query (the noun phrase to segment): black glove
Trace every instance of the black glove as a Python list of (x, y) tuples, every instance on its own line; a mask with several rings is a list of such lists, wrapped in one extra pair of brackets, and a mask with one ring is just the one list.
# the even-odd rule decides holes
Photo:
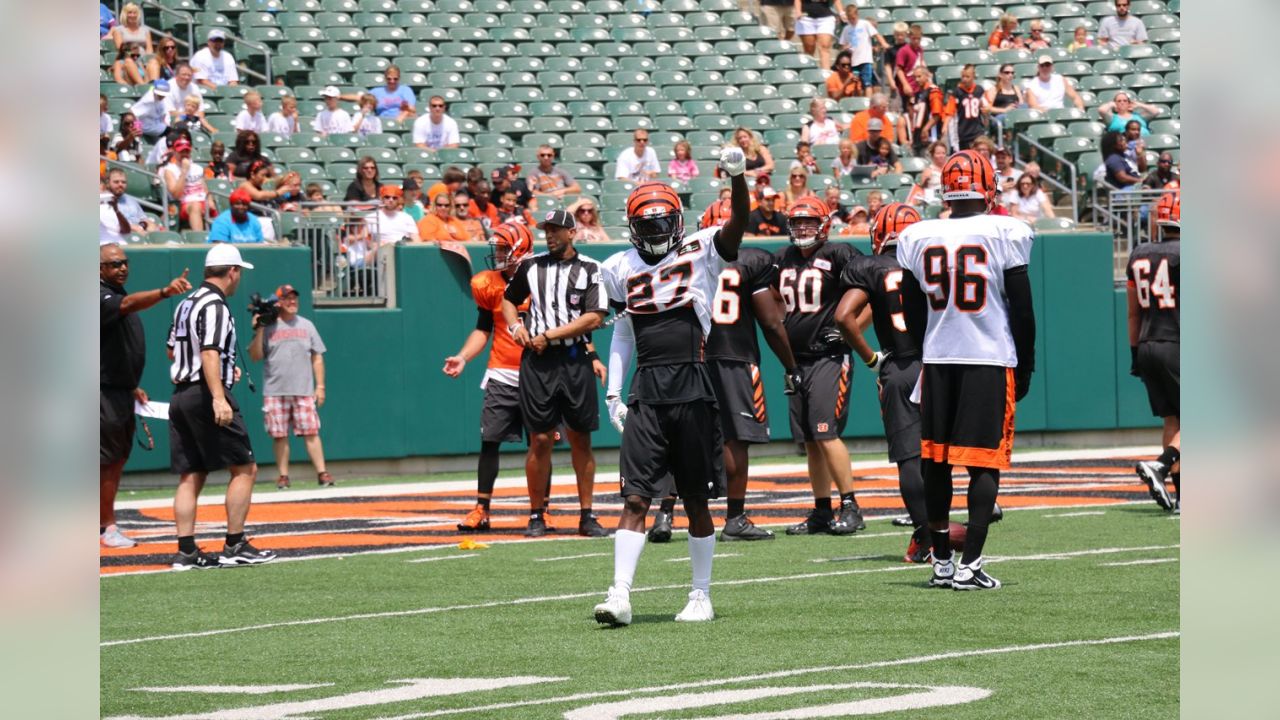
[(847, 353), (849, 348), (840, 330), (835, 327), (827, 327), (822, 330), (818, 338), (817, 342), (821, 347), (815, 349), (821, 352), (837, 351), (843, 353)]
[(803, 390), (803, 379), (797, 369), (784, 370), (784, 394), (789, 395), (793, 395)]
[(1015, 369), (1015, 401), (1020, 401), (1026, 396), (1029, 391), (1032, 377), (1032, 370), (1027, 370)]
[(1130, 375), (1136, 377), (1141, 377), (1137, 367), (1137, 353), (1138, 349), (1137, 346), (1131, 346), (1131, 366), (1129, 372)]

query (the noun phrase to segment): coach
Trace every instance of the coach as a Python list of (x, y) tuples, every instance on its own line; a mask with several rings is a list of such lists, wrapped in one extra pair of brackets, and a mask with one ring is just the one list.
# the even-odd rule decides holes
[[(519, 374), (521, 410), (530, 441), (525, 467), (532, 514), (525, 535), (538, 538), (548, 532), (543, 512), (543, 496), (549, 486), (555, 429), (562, 423), (566, 425), (580, 504), (579, 534), (596, 538), (609, 535), (592, 513), (595, 467), (590, 434), (599, 428), (597, 391), (592, 374), (604, 381), (605, 367), (587, 346), (589, 333), (600, 326), (608, 307), (599, 263), (578, 253), (573, 245), (576, 223), (568, 211), (548, 211), (537, 227), (545, 231), (548, 251), (522, 262), (504, 293), (502, 312), (510, 334), (523, 349)], [(517, 308), (528, 298), (530, 304), (525, 320), (520, 319)]]
[(153, 306), (162, 300), (191, 290), (186, 271), (163, 288), (127, 294), (124, 287), (129, 275), (129, 261), (122, 246), (111, 244), (100, 246), (100, 544), (114, 548), (132, 548), (136, 543), (121, 533), (115, 523), (114, 504), (123, 469), (131, 451), (135, 428), (134, 402), (148, 402), (147, 395), (139, 386), (145, 363), (145, 338), (142, 323), (137, 313)]
[[(274, 552), (256, 550), (244, 536), (244, 525), (249, 510), (257, 469), (246, 428), (231, 389), (241, 374), (235, 364), (238, 345), (234, 319), (225, 299), (237, 292), (243, 269), (252, 269), (234, 245), (217, 242), (205, 257), (204, 283), (177, 305), (167, 344), (172, 358), (171, 378), (175, 386), (170, 405), (171, 468), (180, 475), (174, 503), (179, 552), (172, 565), (175, 570), (258, 564), (275, 559)], [(231, 475), (225, 498), (227, 520), (225, 545), (219, 557), (206, 554), (195, 545), (194, 529), (198, 497), (209, 472), (229, 467)]]

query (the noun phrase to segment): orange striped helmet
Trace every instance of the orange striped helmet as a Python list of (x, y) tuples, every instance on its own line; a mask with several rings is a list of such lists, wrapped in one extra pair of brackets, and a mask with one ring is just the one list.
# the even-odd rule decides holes
[(902, 202), (894, 202), (882, 207), (876, 214), (872, 221), (870, 231), (873, 253), (881, 254), (887, 246), (895, 245), (899, 234), (912, 224), (921, 220), (921, 216), (918, 210)]
[(729, 198), (726, 198), (713, 203), (707, 207), (700, 221), (700, 229), (705, 229), (711, 227), (718, 227), (727, 222), (731, 214), (731, 202)]
[(979, 152), (972, 150), (965, 150), (954, 154), (945, 162), (942, 171), (943, 201), (978, 199), (990, 202), (994, 199), (996, 188), (995, 173), (990, 161)]
[(791, 206), (788, 219), (788, 230), (792, 244), (799, 248), (806, 248), (826, 242), (831, 222), (830, 209), (823, 200), (815, 196), (806, 196), (799, 199)]
[(681, 202), (676, 192), (667, 184), (655, 181), (641, 183), (630, 193), (626, 206), (631, 243), (642, 253), (654, 256), (664, 256), (683, 239), (684, 228)]
[(1180, 228), (1180, 191), (1174, 191), (1163, 194), (1156, 202), (1155, 213), (1156, 224), (1160, 226), (1172, 226)]
[(525, 259), (533, 253), (534, 236), (526, 224), (518, 222), (508, 222), (498, 226), (489, 240), (491, 250), (488, 260), (490, 268), (501, 271), (509, 269), (513, 270)]

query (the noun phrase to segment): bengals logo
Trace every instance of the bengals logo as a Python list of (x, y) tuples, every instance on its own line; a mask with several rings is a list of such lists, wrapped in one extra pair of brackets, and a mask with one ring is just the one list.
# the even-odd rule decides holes
[(824, 422), (816, 424), (816, 432), (823, 433), (828, 431), (829, 427), (828, 423)]

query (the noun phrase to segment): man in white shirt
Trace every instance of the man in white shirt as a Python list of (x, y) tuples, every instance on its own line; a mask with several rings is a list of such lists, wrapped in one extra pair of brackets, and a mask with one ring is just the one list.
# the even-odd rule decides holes
[(460, 143), (459, 129), (455, 120), (445, 114), (445, 99), (441, 96), (432, 96), (428, 102), (428, 114), (420, 117), (415, 122), (413, 128), (413, 141), (415, 146), (433, 151), (445, 148), (457, 148)]
[(1104, 18), (1100, 23), (1097, 35), (1099, 45), (1105, 46), (1114, 50), (1127, 45), (1144, 43), (1148, 40), (1145, 25), (1141, 19), (1129, 14), (1130, 0), (1116, 0), (1115, 4), (1116, 16)]
[(633, 133), (633, 147), (623, 151), (617, 158), (615, 175), (616, 179), (640, 182), (656, 179), (660, 170), (656, 152), (648, 146), (649, 138), (648, 130), (638, 129)]
[(331, 134), (351, 133), (353, 129), (352, 119), (348, 113), (339, 107), (340, 92), (336, 86), (327, 86), (320, 93), (324, 98), (326, 108), (316, 115), (311, 126), (318, 132), (325, 137)]
[(230, 53), (223, 50), (225, 43), (225, 31), (214, 27), (207, 35), (207, 46), (192, 55), (189, 63), (195, 72), (195, 81), (201, 85), (210, 89), (225, 85), (239, 85), (238, 71), (234, 57)]
[(130, 108), (136, 119), (141, 123), (143, 137), (153, 143), (167, 132), (169, 119), (164, 109), (165, 99), (169, 91), (169, 82), (158, 78), (134, 105)]
[(420, 238), (417, 226), (410, 215), (402, 210), (403, 191), (400, 186), (387, 184), (380, 187), (379, 195), (383, 205), (371, 220), (376, 223), (374, 229), (377, 245), (389, 244), (401, 241), (417, 242)]
[(169, 83), (169, 93), (164, 102), (164, 108), (171, 120), (185, 113), (184, 104), (187, 97), (193, 95), (202, 98), (202, 94), (197, 84), (193, 81), (194, 71), (189, 63), (181, 63), (176, 66), (174, 76)]
[(239, 131), (251, 131), (261, 134), (266, 132), (268, 128), (267, 118), (262, 112), (263, 103), (261, 95), (255, 91), (250, 91), (244, 95), (243, 99), (245, 106), (236, 116), (233, 121), (233, 127)]
[(1065, 99), (1069, 97), (1076, 108), (1084, 111), (1084, 104), (1070, 79), (1054, 72), (1054, 59), (1048, 55), (1042, 55), (1037, 58), (1037, 74), (1023, 82), (1028, 104), (1031, 108), (1042, 112), (1049, 109), (1057, 109), (1065, 107)]

